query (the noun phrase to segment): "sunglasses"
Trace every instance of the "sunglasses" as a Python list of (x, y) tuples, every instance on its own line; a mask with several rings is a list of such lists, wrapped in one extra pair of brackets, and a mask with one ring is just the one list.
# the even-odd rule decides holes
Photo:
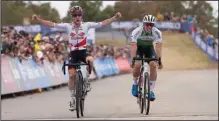
[(149, 26), (153, 27), (155, 25), (152, 23), (144, 23), (144, 26), (148, 27)]
[(81, 17), (83, 15), (81, 14), (72, 14), (72, 17), (77, 17), (77, 16)]

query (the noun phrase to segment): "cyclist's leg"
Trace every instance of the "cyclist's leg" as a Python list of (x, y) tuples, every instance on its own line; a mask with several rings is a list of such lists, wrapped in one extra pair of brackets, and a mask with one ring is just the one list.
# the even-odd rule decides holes
[[(136, 97), (138, 96), (138, 78), (140, 74), (141, 61), (136, 61), (134, 65), (133, 72), (133, 80), (134, 84), (132, 86), (132, 95)], [(140, 49), (137, 49), (136, 56), (142, 57), (142, 55), (139, 50)]]
[[(155, 83), (157, 79), (157, 62), (156, 61), (152, 61), (149, 63), (150, 69), (150, 82), (149, 80), (150, 85), (150, 89), (151, 91), (149, 97), (151, 101), (154, 101), (155, 99), (154, 91)], [(151, 47), (149, 48), (148, 49), (147, 57), (150, 58), (155, 58), (156, 56), (156, 54), (153, 46), (149, 46)]]
[[(74, 75), (76, 71), (75, 68), (75, 66), (69, 66), (68, 69), (69, 75), (69, 79), (68, 86), (70, 93), (70, 109), (71, 111), (75, 110), (75, 95), (74, 91), (75, 93), (74, 88)], [(70, 58), (69, 63), (74, 63), (78, 62), (78, 56), (80, 53), (75, 52), (71, 52), (70, 54), (71, 56), (71, 60)]]
[[(85, 63), (89, 61), (90, 63), (90, 70), (93, 70), (93, 57), (86, 51), (88, 50), (83, 50), (83, 56), (81, 56), (81, 61), (85, 62)], [(90, 82), (89, 84), (88, 78), (90, 74), (89, 73), (89, 68), (87, 65), (86, 72), (85, 84), (86, 86), (86, 90), (88, 93), (91, 89)]]
[[(86, 51), (88, 50), (83, 50), (83, 55), (81, 59), (81, 61), (85, 62), (85, 63), (89, 61), (90, 63), (90, 69), (93, 70), (93, 60), (94, 60), (92, 56)], [(87, 69), (87, 75), (86, 74), (87, 78), (89, 77), (89, 73), (88, 72), (89, 72), (88, 67), (88, 65), (86, 69)]]

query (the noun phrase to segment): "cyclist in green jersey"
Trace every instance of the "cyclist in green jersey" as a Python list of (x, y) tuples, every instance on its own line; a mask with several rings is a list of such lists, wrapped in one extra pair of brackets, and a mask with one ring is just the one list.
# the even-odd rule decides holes
[[(158, 58), (159, 58), (159, 63), (152, 61), (149, 63), (150, 69), (150, 86), (151, 92), (150, 90), (149, 97), (150, 101), (154, 101), (155, 99), (154, 89), (155, 83), (157, 79), (157, 64), (159, 69), (162, 69), (163, 67), (161, 60), (162, 44), (162, 35), (161, 31), (154, 27), (155, 20), (156, 18), (152, 15), (145, 15), (143, 19), (142, 25), (138, 27), (132, 31), (131, 39), (131, 43), (132, 49), (131, 55), (132, 59), (133, 57)], [(133, 65), (129, 65), (133, 68), (133, 77), (134, 83), (132, 87), (132, 95), (136, 97), (138, 96), (138, 78), (140, 74), (140, 72), (141, 62), (137, 62)], [(156, 43), (154, 48), (154, 42)]]

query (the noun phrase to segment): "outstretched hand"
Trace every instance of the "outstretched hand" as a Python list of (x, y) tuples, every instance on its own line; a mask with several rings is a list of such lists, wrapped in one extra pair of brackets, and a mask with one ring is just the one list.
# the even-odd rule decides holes
[(38, 20), (39, 18), (40, 17), (35, 14), (32, 15), (32, 20)]
[(122, 16), (120, 12), (117, 12), (114, 17), (115, 17), (116, 20), (122, 17)]

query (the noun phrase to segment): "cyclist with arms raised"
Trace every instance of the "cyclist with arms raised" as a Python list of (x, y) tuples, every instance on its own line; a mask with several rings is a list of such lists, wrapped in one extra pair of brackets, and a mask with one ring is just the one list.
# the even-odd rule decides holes
[[(38, 15), (33, 15), (32, 18), (37, 20), (42, 24), (48, 27), (53, 27), (63, 29), (67, 29), (68, 33), (69, 43), (70, 54), (71, 56), (69, 61), (70, 63), (74, 63), (78, 61), (88, 62), (89, 60), (91, 68), (92, 70), (93, 66), (93, 57), (87, 53), (87, 49), (86, 47), (88, 30), (91, 28), (97, 28), (109, 25), (110, 24), (114, 21), (121, 17), (121, 15), (119, 12), (115, 14), (116, 15), (111, 18), (107, 19), (101, 22), (96, 23), (90, 22), (82, 22), (82, 18), (83, 12), (82, 8), (79, 6), (72, 6), (70, 10), (70, 14), (72, 18), (72, 23), (54, 23), (50, 21), (44, 20), (37, 16)], [(70, 92), (70, 109), (71, 111), (75, 110), (75, 105), (74, 86), (74, 75), (75, 71), (76, 71), (74, 66), (69, 66), (69, 81), (68, 85)]]
[[(161, 61), (162, 41), (162, 35), (161, 31), (154, 27), (155, 19), (155, 17), (151, 15), (145, 15), (143, 19), (143, 21), (142, 26), (137, 27), (137, 28), (132, 31), (131, 40), (131, 44), (132, 48), (131, 57), (138, 57), (143, 58), (144, 55), (145, 57), (146, 58), (159, 58), (159, 64), (158, 68), (161, 69), (163, 68)], [(155, 82), (157, 78), (157, 62), (153, 61), (152, 60), (149, 64), (150, 68), (150, 78), (149, 83), (150, 81), (150, 86), (151, 92), (150, 90), (149, 97), (150, 101), (154, 101), (155, 100), (155, 96), (153, 90), (154, 90)], [(138, 78), (140, 74), (140, 72), (141, 62), (137, 62), (133, 65), (129, 65), (133, 68), (133, 77), (134, 83), (132, 87), (132, 95), (136, 97), (138, 96)], [(154, 48), (154, 43), (153, 45), (154, 40), (156, 42), (155, 49)]]

